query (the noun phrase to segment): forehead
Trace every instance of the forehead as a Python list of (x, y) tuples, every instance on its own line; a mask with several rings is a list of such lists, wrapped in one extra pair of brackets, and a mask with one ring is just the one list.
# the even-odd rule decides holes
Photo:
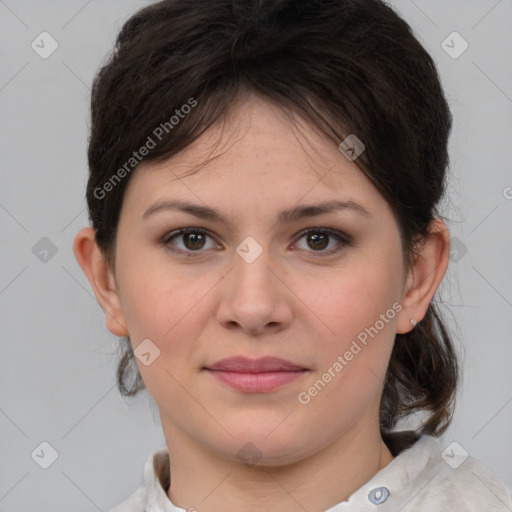
[(173, 192), (195, 193), (204, 197), (220, 199), (219, 191), (223, 191), (226, 199), (243, 192), (247, 196), (258, 194), (260, 198), (271, 202), (271, 192), (281, 198), (296, 202), (303, 196), (308, 195), (311, 200), (316, 196), (342, 192), (346, 195), (364, 197), (368, 200), (376, 199), (377, 191), (363, 172), (339, 151), (337, 145), (309, 123), (260, 98), (251, 96), (243, 103), (232, 109), (223, 121), (215, 125), (184, 150), (163, 163), (142, 162), (132, 175), (125, 196), (125, 202), (141, 204)]

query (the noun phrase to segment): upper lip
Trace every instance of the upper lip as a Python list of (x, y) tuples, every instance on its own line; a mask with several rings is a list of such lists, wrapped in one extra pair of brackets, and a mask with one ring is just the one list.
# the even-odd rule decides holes
[(242, 373), (258, 373), (284, 371), (296, 371), (305, 370), (307, 369), (284, 359), (273, 357), (264, 357), (257, 359), (252, 359), (245, 357), (233, 357), (220, 360), (214, 364), (206, 367), (207, 370), (224, 371)]

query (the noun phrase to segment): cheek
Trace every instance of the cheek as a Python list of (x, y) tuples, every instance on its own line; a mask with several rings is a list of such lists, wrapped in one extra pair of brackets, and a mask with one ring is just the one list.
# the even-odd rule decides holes
[(395, 310), (389, 311), (399, 297), (399, 284), (396, 276), (400, 276), (399, 269), (387, 268), (383, 263), (367, 261), (358, 265), (348, 266), (321, 278), (313, 278), (309, 281), (302, 277), (299, 295), (317, 319), (322, 321), (319, 324), (325, 332), (328, 339), (344, 341), (355, 338), (367, 328), (373, 326), (385, 314), (386, 328), (395, 322), (396, 315)]
[(151, 360), (149, 365), (144, 364), (142, 359), (136, 358), (137, 366), (149, 392), (158, 403), (184, 404), (185, 397), (180, 383), (187, 381), (190, 364), (194, 361), (194, 352), (195, 340), (200, 336), (207, 313), (208, 301), (203, 299), (212, 285), (214, 279), (196, 279), (192, 284), (191, 279), (171, 269), (163, 269), (156, 266), (139, 271), (135, 264), (124, 266), (123, 297), (123, 308), (133, 349), (136, 355), (142, 349), (136, 350), (143, 340), (151, 339), (151, 345), (145, 342), (149, 349)]
[(384, 271), (381, 264), (374, 266), (367, 264), (360, 268), (352, 267), (348, 270), (339, 272), (331, 279), (321, 295), (310, 293), (311, 308), (322, 320), (318, 328), (327, 333), (316, 346), (318, 365), (315, 373), (302, 389), (301, 404), (305, 403), (311, 418), (321, 415), (334, 432), (341, 424), (349, 424), (363, 414), (370, 404), (378, 406), (396, 331), (395, 324), (400, 304), (396, 301), (398, 288), (393, 273)]
[(122, 295), (122, 306), (132, 346), (137, 355), (137, 348), (142, 341), (148, 339), (157, 347), (152, 349), (158, 356), (149, 367), (136, 360), (141, 374), (149, 389), (155, 379), (163, 381), (164, 388), (168, 387), (168, 375), (162, 373), (165, 367), (174, 375), (181, 375), (183, 371), (183, 361), (190, 359), (193, 352), (193, 340), (198, 338), (203, 326), (207, 301), (201, 300), (211, 287), (211, 279), (197, 280), (192, 284), (189, 279), (169, 268), (164, 272), (162, 268), (156, 267), (140, 270), (134, 259), (132, 264), (127, 265), (123, 268)]

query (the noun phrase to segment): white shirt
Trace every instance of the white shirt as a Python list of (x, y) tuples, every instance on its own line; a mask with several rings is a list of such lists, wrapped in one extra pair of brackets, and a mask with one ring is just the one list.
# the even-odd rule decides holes
[[(324, 512), (492, 512), (512, 512), (512, 490), (508, 487), (488, 468), (476, 459), (470, 456), (464, 459), (460, 448), (448, 448), (442, 458), (444, 448), (438, 438), (424, 435), (411, 446), (400, 452), (390, 463), (375, 474), (371, 479), (352, 494), (349, 499), (331, 507)], [(170, 471), (169, 456), (166, 449), (160, 449), (151, 454), (144, 468), (144, 484), (140, 487), (124, 502), (109, 512), (189, 512), (175, 505), (170, 501), (162, 484), (170, 481)]]

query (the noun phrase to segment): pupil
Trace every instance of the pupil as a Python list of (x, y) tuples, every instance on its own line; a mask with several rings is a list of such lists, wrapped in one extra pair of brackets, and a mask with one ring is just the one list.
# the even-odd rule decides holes
[(198, 233), (190, 233), (185, 235), (186, 239), (185, 245), (190, 249), (194, 250), (195, 249), (199, 249), (203, 247), (204, 243), (204, 237), (202, 234)]
[(309, 246), (316, 250), (320, 249), (324, 249), (328, 244), (328, 235), (324, 234), (313, 234), (308, 236), (308, 243), (311, 242), (314, 244)]

